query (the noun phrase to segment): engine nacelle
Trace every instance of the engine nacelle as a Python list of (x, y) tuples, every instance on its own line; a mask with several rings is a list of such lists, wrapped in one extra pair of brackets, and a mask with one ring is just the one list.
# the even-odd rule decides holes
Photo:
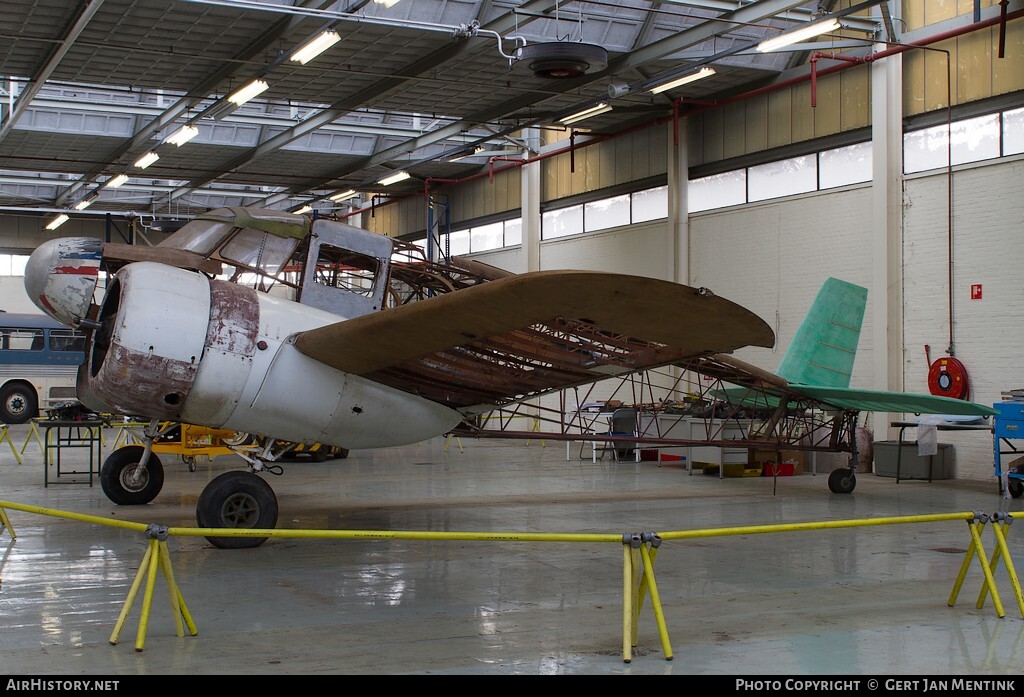
[[(125, 266), (111, 282), (101, 308), (86, 364), (84, 389), (89, 395), (104, 402), (115, 412), (187, 422), (188, 403), (206, 353), (219, 351), (231, 353), (246, 375), (254, 353), (259, 324), (259, 310), (255, 292), (239, 286), (207, 279), (204, 275), (160, 264), (141, 262)], [(225, 394), (206, 396), (219, 402), (230, 401), (237, 388), (228, 388)], [(219, 356), (210, 354), (211, 364)], [(207, 415), (218, 411), (207, 409)]]

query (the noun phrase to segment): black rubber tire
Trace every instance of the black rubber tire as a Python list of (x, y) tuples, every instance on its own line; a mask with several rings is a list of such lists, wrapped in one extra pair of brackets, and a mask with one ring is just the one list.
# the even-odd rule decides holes
[[(245, 471), (230, 471), (222, 474), (210, 481), (200, 494), (196, 509), (196, 520), (200, 528), (248, 528), (271, 529), (277, 526), (278, 504), (274, 490), (258, 475)], [(208, 541), (216, 547), (223, 549), (238, 549), (258, 547), (266, 541), (267, 537), (207, 537)]]
[(852, 493), (856, 485), (856, 479), (855, 472), (849, 468), (838, 468), (831, 472), (828, 479), (828, 484), (829, 488), (833, 493), (846, 494)]
[(132, 487), (128, 484), (127, 479), (135, 471), (144, 451), (144, 447), (139, 445), (131, 445), (116, 449), (106, 458), (100, 470), (100, 482), (103, 492), (112, 502), (122, 505), (141, 505), (151, 502), (161, 491), (164, 481), (164, 473), (162, 464), (155, 453), (151, 453), (141, 485)]
[(337, 447), (333, 449), (332, 454), (334, 458), (339, 459), (343, 459), (347, 458), (349, 454), (349, 449)]
[(1008, 479), (1008, 489), (1011, 497), (1016, 499), (1024, 495), (1024, 480), (1013, 478)]
[(5, 385), (0, 391), (0, 423), (13, 424), (21, 424), (26, 423), (38, 415), (38, 399), (34, 389), (30, 386), (19, 383)]
[(327, 446), (320, 445), (314, 450), (310, 451), (310, 457), (313, 462), (321, 463), (327, 461)]

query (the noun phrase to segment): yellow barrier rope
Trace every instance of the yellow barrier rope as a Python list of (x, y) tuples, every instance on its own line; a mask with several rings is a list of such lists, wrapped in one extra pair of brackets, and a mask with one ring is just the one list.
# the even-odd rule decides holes
[[(623, 660), (628, 663), (632, 657), (632, 647), (637, 645), (639, 615), (645, 596), (649, 594), (666, 660), (672, 660), (671, 645), (654, 574), (654, 562), (662, 541), (770, 533), (963, 520), (968, 524), (971, 542), (948, 602), (953, 606), (972, 559), (978, 557), (986, 581), (977, 602), (980, 609), (987, 594), (991, 594), (999, 618), (1005, 614), (992, 576), (999, 560), (1003, 559), (1023, 619), (1024, 603), (1019, 582), (1004, 538), (1012, 518), (1009, 514), (997, 513), (991, 517), (979, 512), (968, 512), (704, 529), (684, 531), (615, 534), (490, 532), (442, 532), (355, 530), (232, 529), (167, 527), (119, 520), (0, 500), (0, 533), (5, 528), (15, 535), (4, 509), (8, 509), (144, 532), (149, 538), (147, 549), (110, 638), (110, 643), (115, 645), (145, 577), (146, 581), (135, 649), (142, 652), (157, 573), (161, 569), (167, 583), (178, 636), (183, 636), (186, 625), (193, 636), (198, 632), (174, 578), (166, 542), (168, 536), (199, 537), (275, 537), (295, 539), (399, 539), (516, 542), (579, 542), (594, 543), (617, 542), (623, 544)], [(997, 522), (992, 527), (997, 539), (997, 548), (988, 559), (979, 534), (988, 520)]]

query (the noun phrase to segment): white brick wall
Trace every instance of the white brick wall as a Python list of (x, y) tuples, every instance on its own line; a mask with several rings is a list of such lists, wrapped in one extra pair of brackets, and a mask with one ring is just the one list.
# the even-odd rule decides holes
[[(953, 174), (953, 339), (956, 358), (963, 363), (969, 377), (972, 400), (986, 405), (999, 401), (1003, 390), (1024, 388), (1024, 258), (1024, 202), (1019, 183), (1024, 172), (1024, 159), (972, 167)], [(905, 295), (904, 358), (906, 390), (927, 392), (928, 368), (923, 345), (930, 345), (931, 360), (945, 356), (950, 334), (948, 287), (948, 227), (947, 176), (943, 174), (911, 179), (905, 183), (904, 261)], [(942, 433), (940, 440), (956, 445), (956, 478), (993, 480), (992, 437), (984, 431), (963, 434)], [(970, 300), (970, 285), (982, 284), (982, 299)], [(1014, 442), (1019, 449), (1024, 443)]]
[[(802, 196), (695, 215), (690, 218), (691, 252), (690, 285), (705, 287), (752, 310), (770, 324), (776, 333), (775, 349), (749, 348), (736, 353), (739, 358), (774, 372), (822, 283), (830, 276), (868, 287), (871, 279), (871, 250), (868, 243), (871, 197), (871, 189), (867, 186)], [(851, 386), (870, 386), (871, 346), (871, 295), (870, 291)]]

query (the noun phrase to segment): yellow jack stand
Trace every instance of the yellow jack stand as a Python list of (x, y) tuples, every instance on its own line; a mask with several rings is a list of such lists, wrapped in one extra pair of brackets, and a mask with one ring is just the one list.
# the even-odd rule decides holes
[(20, 456), (10, 436), (9, 432), (8, 425), (4, 424), (0, 424), (0, 443), (6, 441), (8, 444), (18, 464), (21, 465), (22, 461)]
[(666, 660), (672, 660), (673, 656), (664, 616), (655, 578), (653, 564), (662, 539), (655, 533), (628, 533), (623, 535), (624, 564), (623, 577), (624, 600), (623, 607), (623, 661), (629, 663), (632, 659), (632, 648), (638, 645), (638, 621), (644, 598), (649, 590), (663, 649)]
[(174, 580), (167, 544), (168, 531), (167, 526), (149, 525), (146, 532), (150, 542), (108, 643), (116, 645), (121, 631), (126, 621), (144, 577), (146, 575), (146, 587), (143, 599), (135, 647), (136, 652), (143, 651), (158, 566), (162, 570), (169, 589), (170, 600), (174, 616), (177, 636), (184, 637), (183, 618), (191, 635), (195, 636), (198, 631), (190, 615), (181, 592)]

